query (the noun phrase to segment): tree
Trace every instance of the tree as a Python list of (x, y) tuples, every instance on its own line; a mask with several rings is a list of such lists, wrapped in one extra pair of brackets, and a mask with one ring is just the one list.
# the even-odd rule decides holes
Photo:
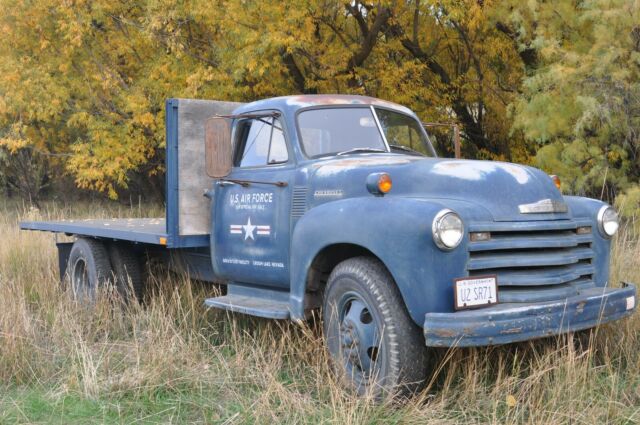
[(527, 138), (542, 146), (536, 157), (536, 163), (550, 172), (560, 175), (568, 192), (581, 193), (611, 201), (620, 194), (619, 203), (629, 201), (625, 213), (637, 210), (640, 173), (640, 162), (638, 156), (640, 128), (640, 13), (640, 2), (619, 0), (606, 1), (592, 0), (571, 2), (529, 3), (529, 12), (537, 17), (535, 32), (525, 37), (538, 48), (539, 66), (523, 82), (523, 96), (514, 103), (514, 128), (523, 131)]
[(112, 197), (116, 197), (116, 189), (126, 187), (131, 170), (147, 167), (152, 174), (162, 170), (156, 154), (163, 141), (161, 134), (163, 115), (161, 104), (164, 92), (157, 90), (150, 77), (157, 73), (154, 44), (143, 34), (119, 23), (117, 17), (123, 12), (134, 18), (144, 11), (134, 5), (120, 5), (113, 2), (3, 1), (3, 14), (0, 21), (5, 39), (0, 48), (0, 95), (0, 127), (8, 129), (0, 144), (14, 154), (28, 148), (49, 156), (52, 161), (60, 161), (74, 177), (79, 187), (95, 189), (106, 192)]
[(28, 147), (50, 155), (51, 161), (61, 163), (80, 187), (100, 190), (115, 198), (119, 189), (126, 188), (136, 172), (148, 176), (161, 174), (164, 142), (163, 103), (166, 97), (197, 97), (247, 101), (269, 96), (296, 93), (340, 92), (373, 95), (407, 104), (429, 121), (450, 121), (462, 124), (466, 155), (527, 161), (527, 152), (509, 136), (509, 122), (504, 119), (509, 104), (513, 101), (523, 67), (511, 39), (488, 19), (495, 7), (489, 2), (384, 1), (376, 3), (357, 1), (342, 3), (322, 0), (275, 3), (223, 1), (196, 1), (185, 3), (163, 0), (120, 3), (103, 0), (62, 2), (50, 0), (36, 2), (3, 0), (1, 23), (6, 39), (0, 50), (0, 97), (0, 128), (13, 129), (0, 143), (13, 153)]

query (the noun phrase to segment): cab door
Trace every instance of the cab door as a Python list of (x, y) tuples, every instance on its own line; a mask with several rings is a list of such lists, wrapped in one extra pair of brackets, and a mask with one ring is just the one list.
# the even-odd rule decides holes
[(213, 223), (212, 248), (212, 260), (217, 273), (223, 278), (233, 281), (287, 288), (289, 284), (289, 263), (291, 187), (295, 166), (287, 144), (286, 133), (281, 120), (274, 116), (257, 117), (242, 120), (236, 124), (235, 137), (234, 167), (229, 175), (216, 183)]

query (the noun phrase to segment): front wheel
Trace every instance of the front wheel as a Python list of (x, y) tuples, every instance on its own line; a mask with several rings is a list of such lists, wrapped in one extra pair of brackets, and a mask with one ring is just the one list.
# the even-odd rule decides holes
[(378, 399), (388, 395), (413, 393), (422, 387), (428, 370), (427, 351), (420, 328), (412, 321), (391, 275), (378, 260), (367, 257), (358, 257), (346, 260), (336, 266), (329, 277), (324, 297), (323, 313), (324, 329), (328, 349), (335, 371), (348, 386), (354, 388), (359, 395), (370, 394)]

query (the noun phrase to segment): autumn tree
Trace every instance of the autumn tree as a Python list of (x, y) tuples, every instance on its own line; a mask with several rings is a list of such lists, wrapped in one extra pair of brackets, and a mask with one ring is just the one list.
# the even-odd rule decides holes
[[(4, 41), (0, 46), (0, 147), (10, 160), (31, 155), (51, 170), (64, 170), (80, 187), (101, 191), (114, 198), (133, 184), (161, 194), (164, 152), (164, 99), (174, 96), (243, 101), (296, 93), (353, 93), (380, 97), (410, 106), (424, 121), (458, 123), (462, 129), (464, 156), (474, 158), (501, 159), (529, 163), (538, 146), (537, 164), (564, 177), (568, 190), (594, 194), (599, 186), (610, 196), (622, 191), (631, 195), (640, 177), (635, 157), (637, 121), (637, 1), (518, 2), (510, 0), (394, 0), (366, 1), (292, 0), (287, 2), (138, 0), (127, 2), (76, 0), (0, 0), (4, 14), (0, 18)], [(450, 153), (446, 132), (435, 130), (441, 152)], [(16, 171), (4, 166), (4, 174)]]
[[(416, 0), (411, 2), (393, 1), (371, 3), (358, 1), (348, 3), (320, 1), (297, 1), (266, 7), (261, 3), (229, 2), (223, 7), (234, 24), (227, 26), (220, 50), (220, 65), (231, 79), (221, 85), (237, 90), (231, 97), (254, 98), (294, 92), (310, 93), (327, 92), (358, 93), (386, 98), (412, 107), (427, 121), (455, 122), (462, 124), (466, 155), (471, 156), (512, 159), (526, 161), (528, 153), (521, 141), (509, 136), (510, 123), (506, 118), (508, 105), (515, 99), (524, 67), (512, 39), (497, 27), (490, 17), (494, 7), (491, 2), (465, 1), (439, 2)], [(261, 16), (259, 24), (255, 23), (255, 16)]]
[(3, 1), (1, 23), (4, 39), (0, 49), (0, 70), (0, 125), (4, 130), (0, 143), (11, 155), (28, 149), (36, 155), (45, 155), (53, 162), (59, 162), (74, 177), (78, 186), (103, 191), (115, 198), (117, 188), (127, 187), (133, 169), (152, 176), (161, 170), (163, 114), (161, 104), (166, 91), (156, 85), (153, 78), (163, 71), (158, 65), (157, 45), (142, 33), (120, 23), (117, 17), (124, 13), (135, 19), (144, 11), (132, 5), (122, 5), (115, 2)]

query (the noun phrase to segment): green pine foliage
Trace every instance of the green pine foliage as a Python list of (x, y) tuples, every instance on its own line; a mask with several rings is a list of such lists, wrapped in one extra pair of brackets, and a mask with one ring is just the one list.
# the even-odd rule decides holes
[(616, 199), (625, 214), (632, 214), (638, 209), (640, 166), (638, 151), (640, 144), (640, 24), (640, 2), (619, 0), (608, 1), (590, 1), (564, 2), (560, 5), (540, 2), (532, 8), (538, 19), (535, 33), (529, 38), (539, 54), (539, 65), (522, 81), (522, 96), (512, 105), (513, 131), (523, 131), (526, 138), (536, 142), (540, 147), (535, 157), (535, 164), (561, 177), (566, 192), (602, 198), (611, 202)]

